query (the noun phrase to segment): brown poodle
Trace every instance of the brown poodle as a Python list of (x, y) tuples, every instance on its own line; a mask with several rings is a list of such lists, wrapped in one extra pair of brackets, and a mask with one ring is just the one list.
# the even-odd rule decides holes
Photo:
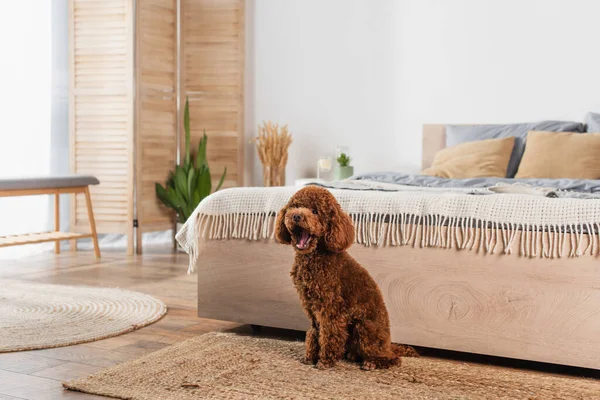
[(346, 251), (354, 241), (354, 228), (351, 220), (328, 190), (315, 186), (307, 186), (296, 193), (278, 214), (276, 224), (276, 238), (281, 243), (293, 245), (296, 255), (291, 275), (305, 311), (311, 321), (311, 326), (306, 335), (306, 362), (316, 364), (317, 368), (329, 368), (345, 356), (350, 360), (362, 362), (362, 369), (386, 368), (400, 364), (400, 356), (417, 356), (415, 350), (410, 347), (391, 343), (389, 318), (382, 295), (377, 285), (366, 270), (353, 259)]

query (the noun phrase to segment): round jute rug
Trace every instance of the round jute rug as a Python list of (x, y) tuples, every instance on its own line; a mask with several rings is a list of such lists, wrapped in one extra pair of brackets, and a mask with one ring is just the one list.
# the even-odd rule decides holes
[(20, 281), (3, 280), (0, 290), (0, 352), (6, 352), (58, 347), (93, 341), (115, 336), (138, 329), (159, 320), (167, 311), (166, 305), (161, 301), (145, 294), (120, 289), (44, 284)]

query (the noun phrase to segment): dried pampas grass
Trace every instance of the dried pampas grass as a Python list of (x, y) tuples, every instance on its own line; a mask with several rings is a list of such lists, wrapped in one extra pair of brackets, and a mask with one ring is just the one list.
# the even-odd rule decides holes
[(292, 141), (292, 137), (288, 130), (287, 124), (281, 127), (277, 124), (268, 121), (258, 126), (258, 135), (252, 141), (256, 146), (259, 157), (263, 166), (263, 177), (265, 186), (283, 186), (285, 183), (285, 167), (287, 163), (288, 155), (288, 149)]

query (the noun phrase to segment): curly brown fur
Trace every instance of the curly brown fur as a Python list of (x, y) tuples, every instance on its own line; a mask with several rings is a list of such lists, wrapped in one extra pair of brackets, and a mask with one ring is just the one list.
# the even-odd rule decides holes
[(291, 273), (292, 278), (301, 300), (302, 305), (311, 322), (311, 327), (306, 334), (306, 363), (315, 364), (317, 368), (329, 368), (345, 356), (348, 360), (361, 362), (363, 369), (387, 368), (400, 364), (400, 356), (417, 356), (416, 351), (410, 347), (391, 343), (389, 317), (379, 288), (368, 272), (349, 255), (346, 251), (354, 241), (354, 228), (351, 220), (328, 190), (315, 186), (309, 186), (298, 191), (278, 214), (276, 224), (276, 238), (281, 243), (292, 245), (296, 252), (295, 260)]

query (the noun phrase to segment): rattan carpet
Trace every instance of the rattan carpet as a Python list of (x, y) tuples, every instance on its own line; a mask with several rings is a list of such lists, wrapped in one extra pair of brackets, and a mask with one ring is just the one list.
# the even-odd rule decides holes
[(64, 346), (93, 341), (118, 335), (140, 328), (160, 319), (167, 311), (165, 304), (161, 301), (145, 294), (120, 289), (44, 284), (22, 281), (3, 280), (0, 289), (0, 352), (6, 352), (47, 348)]
[(142, 358), (113, 367), (86, 378), (62, 384), (67, 388), (89, 393), (136, 400), (237, 399), (492, 399), (591, 399), (600, 397), (600, 382), (589, 379), (555, 376), (541, 373), (429, 358), (405, 358), (401, 367), (367, 372), (360, 370), (357, 364), (344, 362), (330, 370), (322, 371), (300, 363), (304, 343), (237, 335), (229, 333), (210, 333), (155, 352)]

